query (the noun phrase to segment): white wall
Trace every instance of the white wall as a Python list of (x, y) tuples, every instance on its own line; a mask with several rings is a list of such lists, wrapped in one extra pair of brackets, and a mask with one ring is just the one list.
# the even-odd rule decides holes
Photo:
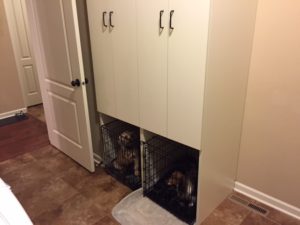
[(297, 207), (300, 207), (300, 196), (299, 192), (300, 188), (300, 1), (294, 0), (259, 0), (250, 72), (241, 146), (237, 180), (244, 184)]

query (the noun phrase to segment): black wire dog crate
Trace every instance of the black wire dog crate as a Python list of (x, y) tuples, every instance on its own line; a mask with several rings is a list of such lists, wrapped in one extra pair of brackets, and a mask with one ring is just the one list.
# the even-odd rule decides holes
[(146, 196), (164, 208), (183, 221), (189, 224), (193, 224), (196, 219), (197, 191), (198, 175), (199, 151), (175, 142), (159, 136), (156, 136), (143, 144), (144, 151), (143, 158), (143, 169), (144, 173), (143, 188), (144, 197)]
[(104, 146), (103, 161), (105, 169), (108, 173), (127, 186), (134, 190), (141, 187), (141, 169), (139, 128), (124, 122), (117, 120), (109, 123), (102, 126), (101, 127), (103, 138)]

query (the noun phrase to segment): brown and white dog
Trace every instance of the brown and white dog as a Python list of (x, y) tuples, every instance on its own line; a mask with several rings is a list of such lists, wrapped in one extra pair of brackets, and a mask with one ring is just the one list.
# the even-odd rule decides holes
[(129, 169), (133, 164), (134, 167), (134, 175), (136, 176), (140, 176), (140, 156), (139, 151), (140, 151), (138, 143), (139, 138), (135, 132), (129, 131), (124, 131), (119, 135), (118, 139), (118, 143), (120, 147), (117, 151), (116, 157), (112, 162), (114, 168), (121, 171), (125, 171)]

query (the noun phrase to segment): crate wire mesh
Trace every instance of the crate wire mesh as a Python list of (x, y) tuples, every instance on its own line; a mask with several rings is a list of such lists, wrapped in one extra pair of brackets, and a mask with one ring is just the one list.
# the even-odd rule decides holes
[(102, 126), (101, 127), (104, 145), (103, 161), (106, 171), (111, 175), (121, 182), (129, 187), (134, 190), (141, 187), (141, 170), (140, 149), (140, 145), (139, 128), (124, 122), (117, 120), (109, 123)]
[(198, 179), (198, 173), (199, 151), (159, 136), (156, 136), (143, 144), (144, 153), (143, 156), (143, 169), (144, 173), (143, 188), (144, 197), (146, 196), (173, 214), (180, 219), (189, 224), (194, 224), (196, 217), (197, 189)]

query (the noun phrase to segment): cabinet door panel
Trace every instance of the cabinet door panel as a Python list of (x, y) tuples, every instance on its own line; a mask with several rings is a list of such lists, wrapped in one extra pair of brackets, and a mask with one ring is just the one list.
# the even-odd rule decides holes
[[(143, 128), (161, 135), (166, 136), (167, 134), (167, 66), (168, 18), (168, 0), (156, 0), (152, 1), (144, 0), (138, 0), (137, 5), (138, 23), (137, 21), (138, 39), (138, 57), (139, 79), (140, 111), (140, 126)], [(159, 29), (160, 11), (164, 10), (161, 16), (161, 24), (165, 29)]]
[(172, 18), (172, 25), (174, 29), (170, 30), (169, 39), (168, 72), (168, 137), (195, 148), (200, 149), (201, 141), (202, 116), (206, 57), (207, 45), (207, 40), (209, 13), (209, 0), (189, 0), (185, 1), (179, 0), (170, 0), (170, 10), (174, 10)]
[[(115, 93), (114, 76), (113, 65), (112, 44), (112, 40), (111, 35), (109, 32), (109, 26), (105, 27), (104, 24), (108, 25), (109, 20), (110, 2), (109, 0), (88, 0), (87, 3), (88, 14), (90, 33), (93, 62), (95, 86), (96, 91), (97, 107), (98, 111), (114, 117), (116, 116), (116, 106)], [(106, 13), (103, 18), (103, 13), (107, 12)]]
[(112, 38), (113, 66), (115, 77), (115, 90), (116, 94), (117, 116), (120, 119), (135, 125), (139, 125), (138, 88), (137, 56), (136, 35), (136, 0), (111, 0), (111, 11), (113, 12), (111, 16), (111, 22), (113, 26), (110, 30)]

